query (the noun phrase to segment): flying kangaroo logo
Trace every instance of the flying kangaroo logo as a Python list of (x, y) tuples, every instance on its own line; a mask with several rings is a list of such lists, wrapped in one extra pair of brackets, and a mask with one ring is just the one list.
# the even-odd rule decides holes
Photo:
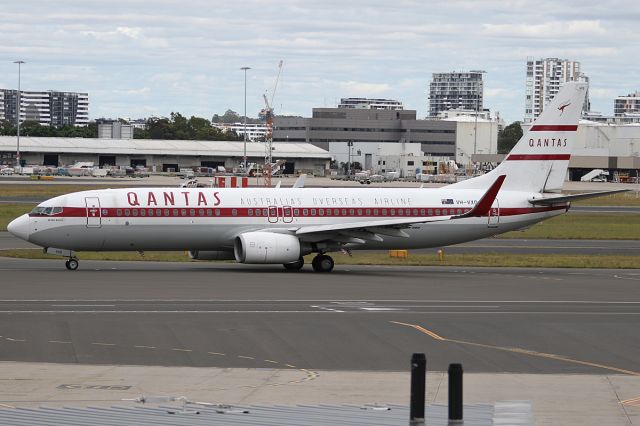
[(562, 103), (558, 108), (558, 110), (562, 113), (560, 114), (561, 116), (564, 112), (565, 108), (572, 104), (570, 103), (572, 102), (564, 102), (566, 103)]

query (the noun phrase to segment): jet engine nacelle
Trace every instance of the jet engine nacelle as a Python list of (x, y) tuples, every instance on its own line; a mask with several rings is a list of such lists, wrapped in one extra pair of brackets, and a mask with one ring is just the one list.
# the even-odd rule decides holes
[(242, 263), (266, 264), (287, 263), (295, 262), (300, 258), (302, 250), (300, 242), (298, 238), (292, 235), (266, 232), (246, 232), (236, 237), (234, 244), (234, 252), (236, 261)]
[(198, 260), (231, 260), (235, 259), (233, 252), (229, 251), (209, 251), (193, 250), (189, 250), (188, 254), (191, 259)]

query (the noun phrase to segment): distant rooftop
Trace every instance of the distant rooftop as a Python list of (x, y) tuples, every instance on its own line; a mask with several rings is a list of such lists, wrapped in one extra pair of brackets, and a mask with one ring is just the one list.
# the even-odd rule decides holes
[(390, 110), (403, 110), (404, 108), (402, 102), (390, 99), (374, 98), (355, 98), (342, 98), (338, 108), (348, 108), (367, 109)]

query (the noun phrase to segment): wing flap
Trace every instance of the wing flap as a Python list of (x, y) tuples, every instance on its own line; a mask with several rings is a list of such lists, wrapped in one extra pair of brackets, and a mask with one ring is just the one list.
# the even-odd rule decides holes
[[(384, 227), (402, 227), (414, 224), (421, 223), (445, 221), (450, 220), (453, 216), (441, 216), (437, 217), (425, 217), (403, 218), (384, 219), (380, 220), (367, 221), (347, 222), (335, 224), (317, 225), (305, 226), (295, 231), (296, 235), (302, 235), (306, 234), (326, 232), (348, 230), (360, 230)], [(381, 233), (383, 232), (375, 231), (377, 233)]]

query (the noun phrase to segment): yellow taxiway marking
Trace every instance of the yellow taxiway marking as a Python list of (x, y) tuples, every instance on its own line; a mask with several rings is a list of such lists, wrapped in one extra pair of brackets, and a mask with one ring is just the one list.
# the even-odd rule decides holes
[(392, 323), (410, 327), (430, 336), (431, 337), (436, 340), (443, 341), (465, 345), (486, 348), (508, 352), (517, 353), (538, 357), (551, 359), (603, 369), (625, 374), (636, 376), (640, 376), (640, 372), (637, 372), (606, 365), (597, 363), (579, 360), (560, 355), (541, 352), (520, 348), (497, 346), (446, 338), (445, 338), (425, 328), (418, 325), (392, 321)]
[(429, 330), (421, 326), (417, 325), (400, 322), (395, 321), (391, 321), (392, 323), (406, 326), (411, 327), (423, 333), (428, 335), (434, 339), (443, 341), (444, 340), (448, 340)]
[(621, 401), (619, 403), (624, 405), (628, 405), (636, 407), (640, 407), (640, 396), (637, 397)]

